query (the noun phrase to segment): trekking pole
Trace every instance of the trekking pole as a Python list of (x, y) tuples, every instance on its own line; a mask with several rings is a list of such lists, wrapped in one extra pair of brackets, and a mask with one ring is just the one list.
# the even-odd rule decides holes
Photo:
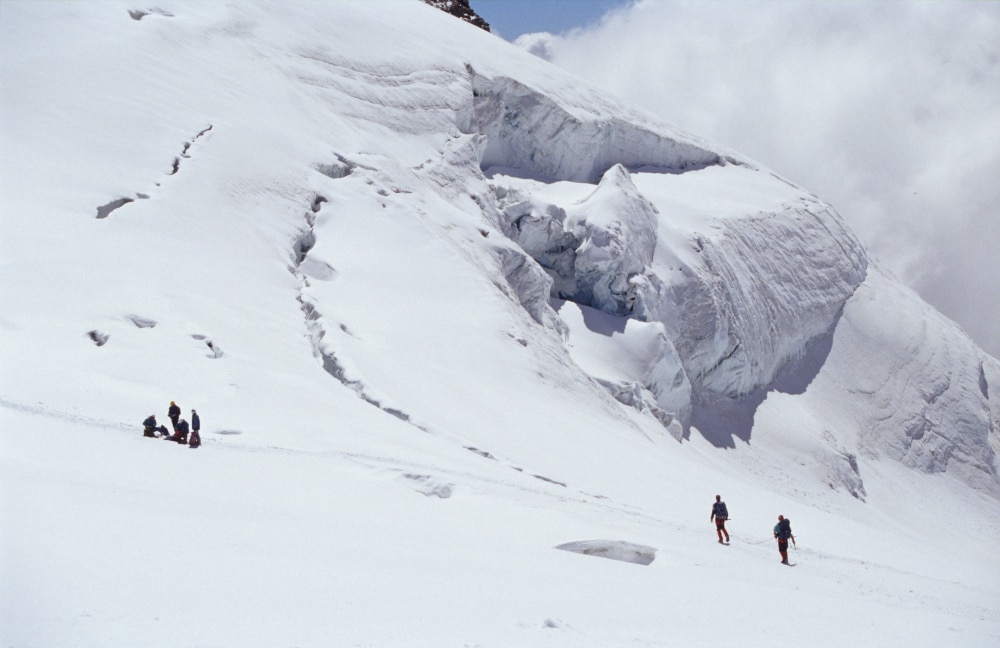
[(793, 547), (794, 548), (797, 550), (797, 546), (796, 544), (794, 535), (790, 536), (790, 537), (792, 541)]

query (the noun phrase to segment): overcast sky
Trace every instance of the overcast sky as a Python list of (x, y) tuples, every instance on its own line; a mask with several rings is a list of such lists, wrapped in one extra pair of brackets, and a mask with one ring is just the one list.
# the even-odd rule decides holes
[[(994, 357), (1000, 357), (1000, 47), (1000, 2), (676, 2), (642, 0), (616, 3), (603, 18), (567, 16), (563, 27), (545, 26), (551, 31), (566, 30), (550, 41), (550, 60), (693, 132), (753, 157), (833, 204), (867, 244), (871, 255), (964, 329)], [(473, 8), (523, 10), (526, 4), (515, 0), (474, 0)], [(503, 22), (498, 11), (493, 20), (509, 32), (523, 29)]]

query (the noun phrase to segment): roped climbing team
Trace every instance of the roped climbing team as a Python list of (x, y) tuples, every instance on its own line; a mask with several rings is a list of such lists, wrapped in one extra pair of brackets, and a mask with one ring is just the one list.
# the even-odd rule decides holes
[[(728, 545), (730, 540), (725, 524), (729, 517), (728, 509), (726, 503), (722, 500), (720, 495), (716, 495), (715, 501), (712, 505), (710, 520), (715, 522), (718, 539), (718, 543)], [(777, 541), (782, 564), (789, 565), (787, 549), (789, 538), (795, 546), (795, 538), (792, 532), (789, 519), (779, 514), (778, 522), (773, 529), (773, 536)]]

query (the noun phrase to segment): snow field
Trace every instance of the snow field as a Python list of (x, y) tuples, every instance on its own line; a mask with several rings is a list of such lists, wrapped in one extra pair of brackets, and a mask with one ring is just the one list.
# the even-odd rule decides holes
[[(1000, 370), (950, 324), (870, 265), (837, 215), (801, 189), (653, 118), (620, 106), (554, 69), (420, 3), (340, 3), (328, 13), (312, 3), (167, 3), (136, 21), (130, 3), (4, 3), (0, 24), (4, 156), (0, 156), (3, 235), (0, 240), (0, 643), (13, 646), (718, 645), (720, 615), (739, 645), (995, 645), (1000, 638), (995, 463), (997, 408), (988, 391)], [(551, 277), (510, 235), (504, 212), (516, 199), (608, 251), (590, 265), (610, 302), (646, 305), (645, 322), (550, 298)], [(202, 415), (204, 446), (197, 451), (141, 436), (140, 422), (172, 401)], [(647, 567), (556, 550), (562, 544), (592, 539), (656, 547), (656, 560)], [(676, 427), (695, 390), (743, 395), (715, 414), (718, 430)], [(794, 569), (781, 568), (769, 529), (778, 513), (789, 516), (801, 540)], [(707, 513), (715, 492), (724, 495), (733, 514), (731, 547), (719, 547)], [(558, 138), (541, 145), (503, 120), (515, 113)], [(614, 151), (636, 142), (635, 168), (614, 167)], [(674, 381), (682, 357), (689, 381)]]
[[(908, 570), (930, 557), (926, 550), (885, 563), (858, 558), (885, 539), (859, 525), (839, 536), (843, 518), (771, 496), (746, 491), (730, 501), (732, 546), (719, 546), (707, 514), (711, 498), (671, 485), (678, 477), (696, 485), (716, 480), (707, 466), (658, 480), (663, 490), (640, 505), (590, 496), (532, 478), (463, 450), (423, 454), (441, 443), (428, 437), (407, 459), (337, 451), (313, 452), (247, 445), (241, 437), (204, 433), (205, 445), (198, 451), (120, 431), (4, 409), (3, 493), (3, 514), (17, 533), (5, 533), (4, 576), (29, 587), (4, 591), (5, 619), (20, 619), (3, 634), (10, 645), (329, 645), (603, 645), (624, 643), (710, 645), (719, 638), (703, 630), (722, 614), (755, 646), (778, 638), (831, 646), (897, 637), (913, 646), (948, 640), (983, 646), (1000, 628), (1000, 621), (987, 605), (996, 587), (952, 578)], [(648, 567), (556, 550), (558, 543), (606, 537), (656, 546), (656, 560)], [(780, 566), (766, 517), (755, 514), (766, 507), (792, 516), (800, 548), (791, 550), (795, 570)], [(419, 474), (454, 486), (448, 499), (424, 494)], [(900, 552), (920, 546), (907, 540)]]

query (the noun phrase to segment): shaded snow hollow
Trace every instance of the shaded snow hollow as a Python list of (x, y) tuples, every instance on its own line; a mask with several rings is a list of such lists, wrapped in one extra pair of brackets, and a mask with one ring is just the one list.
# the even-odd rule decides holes
[(655, 548), (623, 541), (601, 540), (590, 540), (565, 543), (555, 548), (585, 555), (605, 558), (642, 565), (650, 565), (655, 559), (656, 550)]

